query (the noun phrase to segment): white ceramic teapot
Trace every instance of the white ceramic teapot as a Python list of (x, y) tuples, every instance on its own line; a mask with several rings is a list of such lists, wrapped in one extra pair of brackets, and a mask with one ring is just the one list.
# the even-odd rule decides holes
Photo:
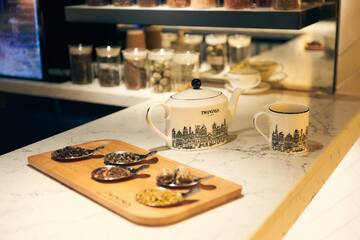
[[(228, 98), (219, 91), (203, 88), (201, 88), (201, 82), (198, 78), (192, 81), (192, 88), (171, 96), (169, 100), (165, 103), (158, 103), (154, 104), (147, 109), (146, 120), (148, 124), (159, 136), (165, 140), (168, 146), (174, 149), (185, 150), (198, 150), (208, 148), (226, 143), (228, 139), (228, 127), (234, 116), (238, 99), (241, 93), (241, 89), (236, 89), (233, 94), (228, 104)], [(165, 111), (166, 127), (165, 134), (160, 131), (153, 123), (151, 116), (153, 109), (159, 106), (163, 107)]]

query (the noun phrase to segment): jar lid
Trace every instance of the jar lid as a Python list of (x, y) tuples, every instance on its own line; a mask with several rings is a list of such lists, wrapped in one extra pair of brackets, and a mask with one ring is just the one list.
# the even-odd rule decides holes
[(192, 82), (192, 88), (171, 96), (172, 99), (181, 100), (199, 100), (213, 98), (222, 95), (222, 92), (214, 90), (201, 88), (201, 80), (199, 79), (193, 79)]
[(131, 29), (127, 31), (127, 34), (130, 35), (144, 35), (144, 30), (138, 29)]
[(225, 44), (227, 41), (227, 35), (225, 34), (208, 34), (205, 38), (206, 43), (210, 45), (212, 45)]
[(101, 47), (96, 47), (96, 52), (97, 56), (104, 57), (109, 57), (107, 58), (114, 57), (119, 57), (120, 55), (120, 47), (116, 46), (99, 46)]
[(70, 54), (77, 55), (87, 54), (91, 54), (92, 52), (92, 45), (85, 45), (80, 44), (76, 45), (68, 45)]
[(229, 36), (228, 41), (228, 42), (231, 47), (240, 48), (249, 46), (251, 43), (251, 37), (247, 35), (236, 34), (234, 35)]
[(149, 51), (148, 59), (158, 61), (163, 60), (168, 60), (172, 58), (174, 52), (175, 51), (171, 49), (161, 48), (159, 49), (154, 49)]
[(201, 44), (203, 40), (203, 36), (198, 34), (185, 34), (184, 37), (184, 43), (187, 44), (192, 45)]
[(129, 48), (122, 51), (124, 58), (128, 59), (137, 60), (146, 58), (147, 54), (147, 50), (146, 49), (138, 48)]
[(198, 52), (184, 51), (179, 51), (175, 52), (173, 59), (174, 62), (180, 64), (197, 64), (199, 61), (199, 54)]

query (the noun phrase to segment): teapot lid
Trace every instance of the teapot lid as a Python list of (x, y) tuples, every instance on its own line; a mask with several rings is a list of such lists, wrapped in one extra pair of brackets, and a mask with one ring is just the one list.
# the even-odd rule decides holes
[(191, 85), (192, 83), (192, 88), (171, 96), (172, 99), (183, 100), (197, 100), (213, 98), (222, 95), (222, 93), (223, 92), (214, 90), (201, 88), (201, 80), (199, 79), (193, 79)]

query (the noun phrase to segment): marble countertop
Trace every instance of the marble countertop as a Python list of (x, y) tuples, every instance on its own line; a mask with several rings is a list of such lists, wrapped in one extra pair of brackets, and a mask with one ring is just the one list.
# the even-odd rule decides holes
[(302, 240), (306, 239), (327, 240), (356, 240), (360, 239), (360, 176), (360, 166), (359, 162), (360, 146), (360, 137), (329, 178), (324, 185), (294, 224), (283, 239), (286, 240)]
[[(239, 102), (234, 122), (230, 129), (233, 138), (231, 142), (210, 150), (194, 152), (186, 152), (166, 150), (159, 153), (162, 155), (243, 185), (243, 197), (239, 199), (176, 224), (164, 227), (146, 227), (133, 224), (54, 180), (27, 166), (27, 156), (73, 144), (100, 139), (119, 139), (147, 149), (158, 147), (164, 144), (145, 124), (145, 110), (154, 100), (145, 102), (9, 153), (0, 157), (0, 168), (3, 172), (0, 176), (0, 233), (2, 239), (70, 239), (74, 238), (95, 239), (125, 236), (129, 239), (245, 239), (251, 238), (261, 239), (271, 236), (273, 240), (283, 236), (313, 197), (358, 137), (360, 132), (360, 100), (342, 97), (323, 95), (310, 97), (305, 94), (290, 92), (272, 92), (259, 96), (241, 96)], [(276, 101), (291, 101), (310, 105), (310, 140), (311, 150), (308, 154), (292, 155), (275, 153), (269, 150), (266, 142), (252, 127), (252, 115), (257, 111), (264, 110), (267, 105)], [(154, 113), (155, 124), (163, 125), (163, 113), (159, 110)]]

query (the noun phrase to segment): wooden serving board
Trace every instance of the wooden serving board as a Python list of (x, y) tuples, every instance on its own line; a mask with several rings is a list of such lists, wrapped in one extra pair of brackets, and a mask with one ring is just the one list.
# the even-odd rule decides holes
[[(216, 177), (204, 181), (199, 192), (188, 197), (184, 203), (177, 206), (164, 208), (153, 208), (139, 204), (135, 199), (136, 193), (146, 188), (156, 188), (156, 174), (163, 168), (174, 168), (182, 164), (156, 154), (153, 159), (149, 160), (151, 167), (140, 172), (138, 176), (125, 182), (105, 183), (101, 183), (91, 179), (90, 174), (95, 168), (104, 166), (103, 161), (103, 157), (99, 156), (91, 159), (72, 162), (58, 162), (51, 159), (51, 152), (30, 156), (28, 159), (29, 165), (52, 177), (57, 180), (127, 219), (138, 224), (152, 226), (158, 226), (171, 224), (177, 222), (205, 211), (216, 206), (226, 203), (241, 196), (241, 186), (235, 183)], [(148, 151), (126, 143), (115, 140), (102, 140), (85, 143), (78, 146), (89, 148), (94, 148), (98, 146), (105, 146), (105, 148), (99, 151), (96, 155), (104, 155), (108, 153), (121, 150), (139, 153), (145, 153)], [(200, 177), (208, 175), (207, 173), (194, 168), (186, 166), (195, 175)]]

